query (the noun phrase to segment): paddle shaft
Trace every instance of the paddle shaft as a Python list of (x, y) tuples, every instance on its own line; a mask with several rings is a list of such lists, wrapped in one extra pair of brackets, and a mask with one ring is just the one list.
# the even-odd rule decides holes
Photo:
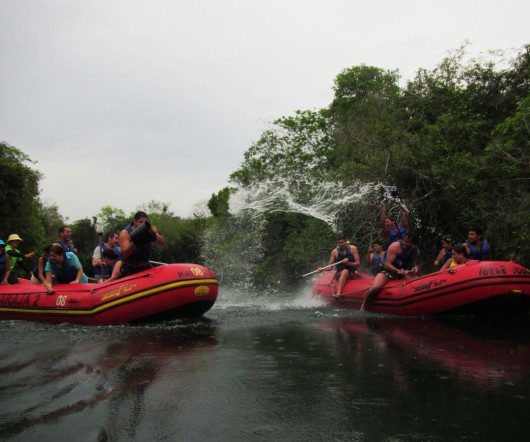
[[(330, 264), (326, 266), (321, 268), (321, 270), (323, 270), (331, 268), (335, 266), (336, 266), (342, 262), (343, 261), (338, 261), (338, 262), (331, 264)], [(310, 272), (301, 276), (300, 278), (302, 278), (319, 272), (318, 268), (317, 270)]]
[(169, 264), (155, 261), (150, 260), (152, 261), (149, 261), (149, 263), (161, 266), (163, 265), (167, 265)]

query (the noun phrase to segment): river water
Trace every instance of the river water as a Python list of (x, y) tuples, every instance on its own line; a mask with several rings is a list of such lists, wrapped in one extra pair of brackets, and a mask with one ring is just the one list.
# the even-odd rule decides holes
[(333, 308), (311, 298), (309, 288), (297, 293), (255, 293), (221, 287), (218, 302), (202, 319), (146, 325), (96, 326), (61, 325), (0, 320), (0, 439), (19, 441), (150, 441), (461, 441), (527, 441), (530, 412), (530, 329), (528, 317), (517, 319), (461, 317), (440, 319), (392, 317)]

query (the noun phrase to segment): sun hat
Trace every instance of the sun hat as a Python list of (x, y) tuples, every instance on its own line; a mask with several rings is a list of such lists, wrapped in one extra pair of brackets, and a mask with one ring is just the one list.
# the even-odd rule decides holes
[(23, 239), (17, 234), (12, 234), (8, 237), (7, 241), (8, 243), (12, 241), (23, 241)]

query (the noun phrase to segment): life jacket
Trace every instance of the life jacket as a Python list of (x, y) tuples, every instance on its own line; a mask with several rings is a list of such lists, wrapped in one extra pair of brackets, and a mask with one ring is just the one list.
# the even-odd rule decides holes
[(473, 260), (477, 260), (490, 261), (490, 249), (488, 241), (485, 239), (483, 239), (481, 248), (480, 252), (475, 245), (468, 240), (465, 241), (469, 245), (470, 251), (468, 258)]
[[(125, 264), (135, 268), (144, 267), (148, 266), (152, 256), (152, 245), (150, 241), (142, 246), (135, 245), (131, 255), (126, 259), (123, 255), (121, 260)], [(125, 226), (125, 229), (131, 234), (133, 230), (132, 227), (132, 223)]]
[(373, 254), (372, 267), (372, 274), (374, 274), (374, 275), (378, 273), (380, 268), (384, 267), (384, 259), (385, 255), (381, 256), (374, 252)]
[(415, 245), (409, 255), (403, 246), (403, 240), (399, 240), (401, 248), (401, 252), (397, 255), (393, 263), (393, 266), (399, 269), (407, 270), (411, 270), (418, 252), (418, 249)]
[(6, 262), (6, 257), (5, 253), (1, 255), (0, 256), (0, 279), (3, 279), (7, 269)]
[(440, 265), (441, 265), (445, 264), (448, 260), (452, 258), (452, 251), (450, 250), (446, 250), (444, 255), (440, 261)]
[[(13, 271), (18, 261), (22, 261), (24, 260), (20, 257), (18, 257), (10, 255), (10, 270)], [(8, 251), (13, 251), (17, 253), (18, 254), (20, 254), (20, 251), (10, 245), (7, 245), (5, 251), (6, 254), (8, 254)]]
[(78, 270), (71, 264), (69, 260), (70, 256), (67, 254), (69, 253), (73, 254), (73, 252), (66, 252), (64, 256), (63, 262), (61, 267), (49, 260), (52, 268), (52, 272), (54, 276), (58, 283), (64, 284), (69, 283), (75, 280), (77, 275)]
[[(344, 252), (339, 248), (341, 247), (337, 247), (338, 257), (337, 262), (341, 261), (345, 258), (347, 258), (349, 263), (350, 262), (355, 262), (353, 255), (351, 252), (351, 246), (348, 245), (345, 251)], [(347, 269), (351, 271), (355, 271), (355, 270), (349, 267), (347, 267), (343, 264), (338, 264), (336, 267), (336, 272), (340, 272), (345, 269)]]
[(397, 230), (393, 229), (389, 229), (388, 231), (387, 238), (387, 247), (391, 244), (400, 240), (407, 234), (407, 230), (405, 228), (402, 224), (399, 224)]
[[(94, 266), (93, 268), (95, 277), (97, 275), (102, 275), (106, 277), (109, 277), (112, 271), (112, 268), (99, 266)], [(109, 250), (109, 247), (104, 243), (103, 243), (96, 245), (102, 249), (100, 253), (101, 255), (101, 260), (102, 258), (102, 252), (106, 250)], [(118, 246), (116, 246), (111, 249), (120, 257), (120, 250)]]
[(70, 243), (66, 244), (61, 241), (62, 240), (58, 240), (54, 242), (58, 244), (66, 251), (64, 252), (70, 252), (75, 253), (73, 244)]
[[(38, 279), (38, 264), (39, 260), (41, 257), (44, 258), (44, 254), (42, 254), (37, 260), (37, 262), (34, 267), (32, 271), (32, 272), (36, 279), (37, 277)], [(43, 262), (43, 268), (45, 267), (46, 263), (45, 259)]]

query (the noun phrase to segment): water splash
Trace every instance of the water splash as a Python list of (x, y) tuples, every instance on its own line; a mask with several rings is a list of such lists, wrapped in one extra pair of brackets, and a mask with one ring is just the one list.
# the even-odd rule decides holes
[[(263, 271), (261, 267), (265, 253), (262, 241), (270, 233), (271, 225), (265, 215), (277, 212), (301, 214), (322, 221), (322, 227), (314, 230), (320, 241), (313, 242), (313, 249), (319, 253), (324, 249), (326, 256), (334, 245), (337, 233), (343, 234), (356, 245), (363, 246), (370, 243), (380, 232), (380, 202), (383, 197), (390, 202), (396, 202), (400, 199), (395, 192), (396, 188), (378, 183), (362, 183), (354, 180), (349, 184), (334, 182), (324, 182), (302, 177), (292, 177), (269, 180), (239, 189), (230, 195), (229, 206), (230, 217), (225, 218), (214, 224), (204, 234), (204, 246), (201, 251), (205, 264), (214, 271), (223, 284), (236, 284), (246, 290), (251, 291), (256, 283), (255, 275)], [(264, 278), (262, 273), (261, 283), (272, 284), (272, 278)], [(285, 269), (285, 265), (271, 271), (280, 272)], [(330, 228), (325, 232), (325, 224)], [(318, 260), (326, 259), (319, 255)], [(399, 207), (398, 203), (390, 206)]]
[(339, 231), (341, 215), (349, 208), (355, 206), (358, 210), (360, 206), (371, 206), (383, 196), (387, 198), (394, 198), (393, 193), (395, 188), (377, 183), (362, 183), (356, 180), (349, 185), (336, 182), (322, 182), (305, 178), (301, 179), (293, 179), (277, 178), (279, 179), (265, 181), (245, 188), (239, 189), (230, 197), (230, 213), (235, 215), (244, 212), (254, 211), (254, 217), (263, 213), (282, 212), (287, 212), (303, 214), (324, 221), (335, 232)]

